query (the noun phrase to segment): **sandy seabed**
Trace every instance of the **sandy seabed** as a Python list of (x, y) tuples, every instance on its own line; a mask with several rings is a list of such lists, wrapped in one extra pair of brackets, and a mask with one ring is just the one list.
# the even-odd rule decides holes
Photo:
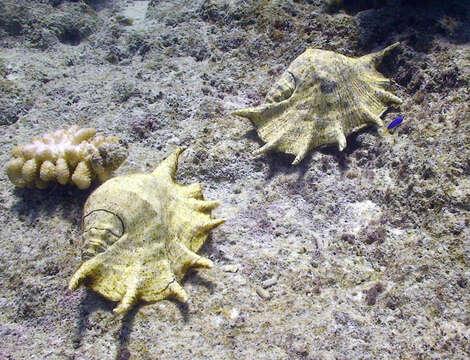
[[(77, 124), (107, 135), (117, 135), (128, 144), (129, 157), (115, 175), (150, 171), (178, 146), (187, 146), (177, 175), (179, 183), (201, 183), (206, 199), (222, 203), (212, 214), (228, 221), (213, 231), (201, 254), (216, 263), (211, 270), (190, 271), (182, 284), (191, 298), (186, 305), (170, 300), (140, 305), (123, 317), (112, 314), (115, 304), (83, 287), (71, 293), (66, 286), (81, 261), (80, 221), (83, 204), (93, 188), (83, 192), (71, 186), (52, 186), (45, 190), (14, 188), (3, 170), (0, 175), (0, 359), (272, 359), (468, 359), (470, 355), (470, 106), (470, 3), (463, 1), (378, 1), (262, 0), (134, 1), (0, 0), (0, 163), (7, 164), (12, 147), (45, 132)], [(348, 146), (342, 154), (335, 146), (314, 150), (297, 166), (290, 165), (294, 157), (275, 152), (255, 159), (251, 153), (263, 145), (250, 121), (230, 115), (233, 109), (261, 104), (268, 90), (292, 60), (309, 47), (331, 50), (350, 56), (362, 56), (398, 41), (402, 44), (378, 69), (392, 81), (391, 91), (404, 100), (402, 105), (390, 108), (383, 118), (386, 125), (400, 115), (405, 121), (393, 132), (380, 135), (374, 126), (347, 137)]]

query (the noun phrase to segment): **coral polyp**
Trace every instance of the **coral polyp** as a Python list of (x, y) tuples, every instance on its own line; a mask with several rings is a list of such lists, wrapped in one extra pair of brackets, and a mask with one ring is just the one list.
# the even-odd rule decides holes
[(213, 219), (210, 212), (219, 204), (214, 201), (205, 201), (199, 184), (181, 185), (174, 182), (178, 159), (184, 148), (179, 148), (165, 160), (150, 174), (137, 174), (115, 177), (104, 183), (91, 194), (84, 207), (83, 224), (83, 263), (74, 274), (69, 283), (69, 288), (73, 290), (83, 283), (110, 300), (120, 302), (113, 312), (122, 313), (127, 311), (140, 299), (150, 303), (172, 297), (186, 303), (188, 295), (179, 282), (190, 268), (212, 268), (212, 261), (197, 254), (208, 236), (208, 232), (224, 222), (224, 219)]
[(112, 172), (118, 168), (127, 157), (127, 150), (125, 146), (121, 145), (116, 137), (95, 136), (96, 132), (94, 128), (81, 128), (73, 126), (66, 130), (62, 129), (54, 132), (47, 133), (40, 137), (33, 138), (31, 143), (15, 147), (12, 152), (13, 159), (7, 164), (7, 175), (14, 185), (18, 187), (36, 187), (42, 189), (47, 188), (49, 182), (56, 182), (62, 185), (73, 184), (82, 189), (87, 189), (96, 176), (102, 182), (110, 178)]

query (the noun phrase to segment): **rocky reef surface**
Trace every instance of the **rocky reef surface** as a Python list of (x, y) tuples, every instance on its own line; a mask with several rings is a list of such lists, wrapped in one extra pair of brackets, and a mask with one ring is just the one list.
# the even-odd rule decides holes
[[(178, 146), (187, 146), (178, 170), (179, 183), (201, 182), (206, 199), (221, 201), (213, 216), (228, 220), (214, 231), (201, 254), (215, 262), (211, 270), (191, 271), (182, 283), (191, 300), (185, 305), (172, 300), (140, 305), (123, 317), (112, 314), (114, 304), (84, 288), (74, 293), (67, 290), (67, 282), (80, 263), (80, 223), (83, 204), (92, 190), (53, 186), (45, 190), (14, 188), (3, 170), (0, 175), (0, 359), (467, 359), (470, 355), (470, 45), (470, 5), (467, 1), (332, 0), (160, 0), (142, 1), (0, 0), (0, 160), (6, 166), (12, 146), (28, 142), (31, 137), (73, 125), (93, 127), (106, 136), (117, 135), (129, 145), (129, 157), (116, 174), (150, 171)], [(405, 101), (382, 116), (386, 125), (400, 115), (405, 119), (400, 127), (381, 135), (372, 127), (348, 137), (344, 153), (333, 146), (312, 151), (297, 167), (290, 166), (293, 156), (274, 153), (256, 159), (250, 154), (262, 145), (250, 121), (230, 115), (233, 109), (261, 104), (267, 91), (292, 60), (310, 46), (353, 56), (362, 56), (398, 41), (401, 47), (378, 68), (392, 83), (392, 91)]]

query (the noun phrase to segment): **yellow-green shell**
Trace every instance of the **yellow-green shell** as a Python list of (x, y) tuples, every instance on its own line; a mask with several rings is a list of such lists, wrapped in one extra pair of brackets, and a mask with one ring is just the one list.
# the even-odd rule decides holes
[(357, 58), (348, 57), (334, 52), (317, 49), (308, 49), (292, 62), (266, 96), (266, 103), (257, 107), (238, 110), (233, 113), (250, 119), (256, 127), (259, 136), (266, 144), (254, 154), (259, 154), (274, 150), (296, 155), (293, 164), (297, 164), (305, 157), (309, 150), (322, 145), (337, 143), (341, 152), (346, 146), (346, 136), (370, 124), (383, 126), (381, 116), (390, 102), (401, 103), (400, 99), (383, 88), (390, 82), (375, 69), (383, 57), (399, 44), (396, 43), (381, 51)]
[(107, 181), (91, 194), (84, 207), (83, 226), (84, 257), (85, 261), (75, 273), (70, 281), (69, 288), (75, 289), (86, 279), (85, 284), (108, 299), (120, 302), (115, 311), (119, 313), (127, 311), (140, 299), (152, 303), (172, 296), (184, 302), (189, 297), (179, 283), (189, 268), (212, 267), (211, 261), (196, 254), (206, 240), (209, 231), (225, 221), (221, 219), (212, 219), (210, 213), (219, 203), (211, 201), (204, 201), (199, 184), (184, 185), (176, 184), (174, 180), (179, 155), (184, 149), (180, 148), (164, 161), (151, 174), (138, 174), (115, 177)]

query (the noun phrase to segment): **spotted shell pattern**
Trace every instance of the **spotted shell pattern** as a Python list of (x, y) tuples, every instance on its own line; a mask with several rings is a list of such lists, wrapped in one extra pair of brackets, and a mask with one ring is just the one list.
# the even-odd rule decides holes
[(140, 299), (150, 303), (172, 297), (184, 302), (188, 301), (188, 294), (179, 283), (189, 268), (209, 268), (213, 265), (210, 260), (196, 254), (206, 240), (209, 231), (224, 222), (224, 219), (212, 219), (210, 213), (219, 203), (204, 200), (199, 184), (181, 185), (174, 182), (178, 159), (184, 148), (179, 148), (165, 160), (150, 174), (138, 174), (114, 177), (103, 184), (92, 193), (85, 204), (83, 220), (83, 257), (84, 261), (72, 277), (69, 284), (70, 289), (75, 289), (83, 282), (92, 289), (110, 300), (120, 302), (114, 311), (119, 314), (127, 311)]
[(255, 107), (237, 110), (233, 114), (250, 119), (254, 124), (260, 137), (266, 144), (254, 153), (256, 155), (275, 150), (295, 155), (293, 165), (299, 164), (311, 149), (324, 145), (337, 143), (341, 152), (346, 146), (346, 136), (371, 124), (382, 127), (383, 123), (380, 117), (385, 112), (388, 103), (402, 103), (400, 99), (385, 89), (390, 81), (377, 71), (376, 67), (386, 55), (400, 44), (396, 43), (381, 51), (356, 58), (349, 57), (330, 51), (315, 49), (308, 49), (292, 62), (277, 82), (267, 94), (265, 104)]
[(18, 187), (36, 187), (42, 189), (46, 188), (49, 182), (56, 182), (62, 185), (73, 184), (82, 189), (88, 188), (95, 177), (102, 181), (107, 180), (113, 171), (117, 169), (127, 157), (127, 150), (113, 137), (95, 136), (96, 132), (94, 128), (80, 128), (75, 125), (66, 130), (59, 130), (45, 134), (39, 138), (33, 138), (31, 143), (15, 147), (12, 152), (13, 157), (7, 165), (7, 175), (14, 185)]

